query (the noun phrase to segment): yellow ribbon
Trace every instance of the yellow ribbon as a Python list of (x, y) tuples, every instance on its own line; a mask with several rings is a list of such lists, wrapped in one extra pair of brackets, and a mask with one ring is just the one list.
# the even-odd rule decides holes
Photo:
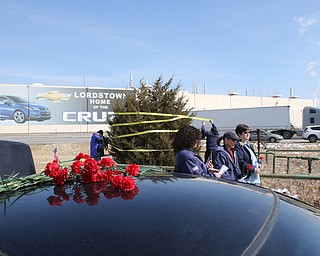
[[(171, 114), (160, 113), (142, 112), (116, 112), (113, 114), (118, 115), (141, 115), (158, 116), (162, 116), (173, 117), (169, 119), (143, 121), (127, 123), (121, 123), (110, 125), (113, 126), (123, 126), (134, 125), (143, 124), (154, 123), (169, 122), (177, 120), (186, 118), (198, 120), (203, 121), (211, 121), (209, 120), (211, 119), (192, 116), (183, 115)], [(147, 131), (133, 133), (116, 136), (112, 137), (115, 138), (122, 138), (140, 135), (152, 133), (167, 133), (176, 132), (179, 130), (149, 130)], [(112, 147), (119, 151), (140, 152), (146, 152), (167, 151), (172, 151), (172, 149), (156, 150), (158, 149), (132, 149), (126, 150), (120, 149), (112, 145)]]
[(126, 149), (128, 150), (121, 149), (117, 147), (112, 145), (112, 149), (116, 149), (118, 151), (125, 152), (123, 151), (132, 152), (166, 152), (164, 151), (169, 152), (174, 150), (172, 149), (162, 149), (164, 150), (156, 149)]
[(172, 114), (159, 113), (143, 112), (116, 112), (115, 115), (142, 115), (159, 116), (163, 116), (174, 117), (170, 119), (160, 120), (140, 121), (141, 122), (124, 123), (114, 124), (111, 126), (121, 126), (134, 125), (150, 123), (154, 123), (169, 122), (174, 121), (180, 119), (186, 118), (198, 120), (203, 121), (210, 121), (210, 119), (206, 118), (197, 117), (193, 116), (182, 115)]
[(146, 130), (148, 131), (139, 132), (128, 134), (121, 135), (117, 136), (112, 137), (114, 138), (121, 138), (134, 136), (139, 135), (151, 133), (167, 133), (176, 132), (179, 130)]
[(128, 123), (122, 123), (114, 124), (111, 126), (121, 126), (136, 125), (140, 124), (157, 123), (168, 122), (178, 120), (182, 118), (179, 117), (173, 117), (175, 118), (167, 119), (155, 120), (143, 121)]

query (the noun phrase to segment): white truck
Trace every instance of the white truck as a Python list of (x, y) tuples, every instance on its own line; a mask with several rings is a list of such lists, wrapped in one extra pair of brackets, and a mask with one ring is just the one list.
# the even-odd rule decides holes
[[(267, 130), (273, 133), (281, 135), (286, 139), (290, 139), (293, 135), (297, 134), (298, 131), (302, 133), (302, 113), (294, 113), (289, 106), (275, 106), (273, 107), (262, 107), (240, 108), (221, 109), (209, 110), (203, 110), (191, 111), (198, 117), (212, 119), (217, 127), (220, 133), (224, 133), (226, 131), (234, 131), (236, 126), (241, 123), (246, 124), (253, 130), (258, 129)], [(196, 120), (194, 119), (191, 124), (200, 129), (202, 121)]]

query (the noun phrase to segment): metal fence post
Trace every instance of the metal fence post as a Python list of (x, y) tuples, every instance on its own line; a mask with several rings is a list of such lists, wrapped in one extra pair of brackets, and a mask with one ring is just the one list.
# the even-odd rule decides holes
[(275, 170), (276, 160), (276, 151), (277, 150), (273, 149), (273, 174), (275, 174)]
[(312, 166), (312, 159), (309, 158), (308, 161), (308, 170), (309, 174), (311, 174)]

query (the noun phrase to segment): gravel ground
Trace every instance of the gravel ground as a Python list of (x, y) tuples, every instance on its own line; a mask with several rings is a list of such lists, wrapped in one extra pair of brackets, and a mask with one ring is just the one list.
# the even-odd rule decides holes
[[(316, 177), (313, 179), (303, 179), (271, 178), (262, 178), (262, 186), (270, 188), (296, 198), (320, 208), (320, 179), (316, 179), (317, 177), (320, 177), (320, 143), (311, 143), (305, 142), (301, 143), (293, 142), (295, 143), (286, 142), (284, 143), (276, 143), (267, 145), (267, 150), (287, 150), (287, 152), (281, 152), (277, 151), (277, 155), (281, 156), (304, 157), (312, 157), (316, 160), (311, 161), (311, 173), (309, 173), (308, 160), (299, 158), (290, 160), (289, 169), (288, 168), (287, 158), (280, 158), (276, 157), (275, 168), (273, 166), (273, 156), (269, 155), (264, 161), (265, 166), (264, 171), (265, 174), (272, 174), (274, 169), (275, 174), (287, 174), (287, 170), (289, 174), (297, 174), (312, 177)], [(315, 159), (319, 158), (319, 160)]]
[[(262, 186), (270, 188), (279, 191), (320, 208), (320, 180), (310, 179), (300, 179), (270, 178), (262, 177)], [(89, 139), (86, 141), (80, 141), (76, 143), (62, 143), (30, 144), (37, 172), (42, 172), (48, 162), (52, 161), (52, 151), (57, 147), (60, 160), (71, 160), (80, 152), (89, 154)], [(296, 156), (311, 156), (316, 158), (320, 156), (320, 143), (293, 142), (289, 142), (273, 143), (266, 145), (268, 150), (274, 149), (279, 150), (293, 150), (293, 152), (287, 152), (277, 153), (277, 155)], [(311, 176), (320, 176), (320, 161), (318, 160), (312, 161), (312, 167), (311, 174), (308, 174), (308, 161), (303, 159), (292, 159), (290, 162), (289, 174), (301, 174)], [(286, 174), (287, 170), (287, 160), (282, 158), (276, 158), (275, 173), (278, 174)], [(273, 174), (273, 156), (269, 154), (267, 158), (264, 159), (264, 169), (263, 174)], [(305, 152), (298, 152), (301, 150), (305, 150)], [(312, 152), (313, 149), (316, 152)]]

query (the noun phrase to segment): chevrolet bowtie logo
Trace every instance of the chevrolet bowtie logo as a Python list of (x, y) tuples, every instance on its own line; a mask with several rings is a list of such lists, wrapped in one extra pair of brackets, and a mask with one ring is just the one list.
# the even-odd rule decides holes
[(56, 102), (60, 102), (60, 100), (69, 100), (71, 94), (65, 93), (61, 93), (58, 91), (50, 91), (47, 93), (39, 93), (37, 98), (35, 99), (46, 99), (50, 101)]

